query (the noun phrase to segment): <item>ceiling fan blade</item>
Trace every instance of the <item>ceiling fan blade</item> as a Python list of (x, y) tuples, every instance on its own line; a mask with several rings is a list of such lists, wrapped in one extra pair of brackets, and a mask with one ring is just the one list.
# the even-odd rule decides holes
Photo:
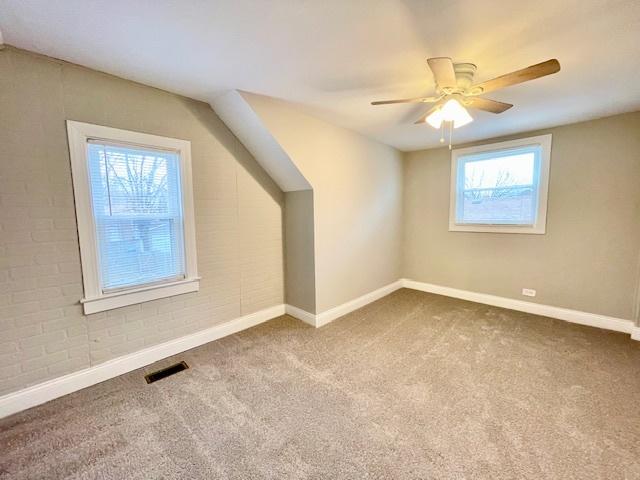
[(465, 101), (465, 106), (473, 108), (486, 111), (497, 114), (501, 113), (514, 106), (511, 104), (505, 103), (489, 99), (479, 97), (467, 98), (468, 103)]
[(427, 60), (429, 66), (433, 73), (437, 86), (442, 89), (447, 88), (457, 88), (457, 81), (452, 60), (448, 57), (435, 57)]
[(371, 105), (385, 105), (389, 104), (412, 103), (432, 103), (438, 101), (441, 97), (420, 97), (405, 99), (378, 101), (371, 102)]
[(419, 124), (426, 123), (426, 118), (434, 111), (438, 108), (439, 108), (442, 102), (439, 102), (431, 108), (420, 117), (414, 124)]
[(469, 95), (479, 95), (502, 88), (531, 80), (555, 73), (560, 70), (560, 65), (557, 59), (553, 59), (518, 70), (472, 86), (469, 89)]

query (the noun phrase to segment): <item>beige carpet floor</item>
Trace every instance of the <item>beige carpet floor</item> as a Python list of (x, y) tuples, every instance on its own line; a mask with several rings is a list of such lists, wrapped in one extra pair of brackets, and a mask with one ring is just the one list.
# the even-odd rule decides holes
[[(286, 316), (193, 350), (145, 369), (133, 372), (0, 421), (0, 479), (360, 479), (640, 479), (640, 344), (626, 335), (410, 290), (402, 290), (317, 330)], [(143, 373), (168, 364), (173, 360), (186, 360), (191, 369), (147, 386)]]

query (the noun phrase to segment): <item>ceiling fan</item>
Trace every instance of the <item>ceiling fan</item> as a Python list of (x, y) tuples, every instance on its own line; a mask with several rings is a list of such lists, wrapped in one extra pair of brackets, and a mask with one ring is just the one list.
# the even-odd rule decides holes
[[(444, 122), (449, 122), (450, 128), (456, 128), (465, 125), (473, 120), (464, 107), (482, 110), (496, 114), (502, 113), (514, 105), (482, 97), (480, 95), (513, 85), (556, 73), (560, 70), (560, 65), (557, 59), (548, 60), (477, 84), (471, 84), (477, 68), (473, 63), (454, 63), (450, 57), (436, 57), (426, 60), (433, 73), (436, 84), (436, 95), (432, 96), (393, 100), (375, 101), (371, 105), (379, 105), (409, 103), (425, 103), (434, 105), (417, 120), (415, 124), (428, 123), (435, 128), (442, 128)], [(445, 141), (442, 136), (441, 142)]]

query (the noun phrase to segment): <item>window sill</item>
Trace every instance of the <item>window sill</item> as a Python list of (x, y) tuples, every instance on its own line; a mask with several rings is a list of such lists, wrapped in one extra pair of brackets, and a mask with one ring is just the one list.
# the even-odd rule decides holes
[(537, 234), (541, 235), (546, 233), (545, 225), (520, 225), (522, 226), (514, 225), (490, 224), (449, 224), (449, 231), (469, 232), (488, 233), (504, 233), (527, 234)]
[(146, 302), (162, 298), (198, 291), (200, 278), (196, 277), (166, 284), (158, 285), (112, 293), (93, 298), (85, 298), (81, 300), (86, 315), (122, 307)]

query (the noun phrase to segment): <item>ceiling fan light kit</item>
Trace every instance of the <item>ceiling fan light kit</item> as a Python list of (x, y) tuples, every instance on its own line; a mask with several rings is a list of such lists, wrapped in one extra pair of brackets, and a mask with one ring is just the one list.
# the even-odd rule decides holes
[(443, 122), (453, 122), (453, 128), (458, 128), (471, 122), (473, 119), (466, 109), (461, 104), (459, 100), (455, 98), (451, 98), (442, 105), (426, 117), (426, 122), (436, 129), (440, 129)]
[(376, 101), (371, 105), (382, 105), (406, 103), (434, 103), (433, 107), (421, 116), (415, 123), (419, 124), (426, 123), (437, 129), (441, 129), (442, 133), (440, 141), (444, 143), (444, 123), (448, 123), (450, 132), (449, 141), (449, 148), (451, 148), (452, 129), (461, 127), (474, 120), (465, 107), (499, 114), (511, 108), (512, 104), (497, 101), (478, 96), (489, 92), (552, 74), (560, 70), (559, 60), (553, 59), (512, 72), (478, 84), (473, 85), (473, 78), (477, 69), (476, 65), (469, 63), (454, 63), (450, 57), (436, 57), (426, 60), (433, 73), (436, 85), (436, 96), (394, 100)]

